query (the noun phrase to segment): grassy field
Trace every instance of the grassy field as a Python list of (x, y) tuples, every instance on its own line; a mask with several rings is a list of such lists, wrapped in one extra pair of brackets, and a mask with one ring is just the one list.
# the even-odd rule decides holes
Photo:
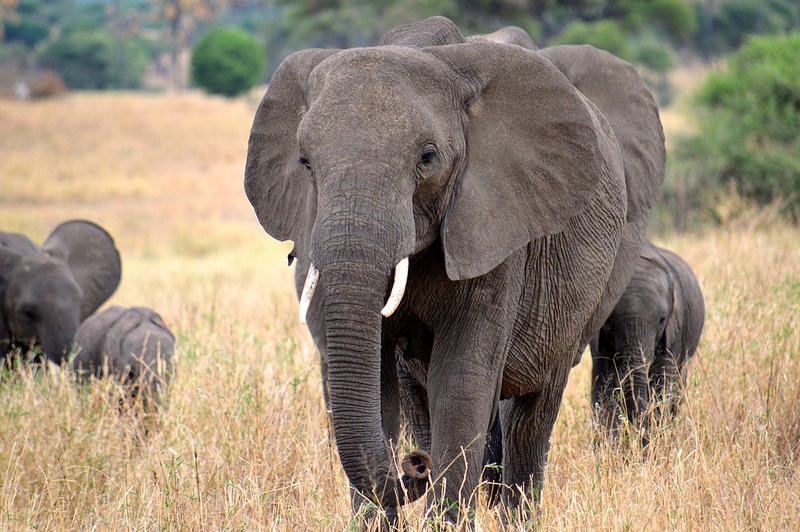
[[(242, 187), (245, 150), (256, 100), (226, 100), (196, 95), (115, 94), (74, 94), (55, 101), (0, 104), (0, 229), (24, 232), (40, 243), (60, 220), (82, 217), (96, 221), (112, 232), (123, 257), (123, 278), (111, 304), (153, 306), (178, 335), (177, 373), (167, 406), (149, 421), (119, 409), (115, 383), (101, 380), (81, 389), (66, 370), (22, 368), (0, 381), (0, 529), (91, 529), (340, 530), (348, 527), (350, 516), (347, 487), (324, 412), (315, 351), (304, 328), (297, 323), (291, 269), (286, 267), (287, 245), (273, 242), (259, 227)], [(764, 214), (736, 219), (724, 227), (690, 235), (659, 234), (654, 240), (682, 254), (695, 269), (706, 294), (707, 322), (698, 355), (692, 362), (685, 404), (674, 424), (655, 437), (648, 457), (635, 450), (593, 445), (589, 400), (590, 357), (573, 370), (553, 436), (539, 523), (542, 529), (681, 530), (797, 530), (800, 519), (800, 231)], [(501, 528), (495, 511), (480, 504), (476, 517), (484, 531)], [(417, 503), (403, 511), (414, 530), (425, 522), (424, 505)]]

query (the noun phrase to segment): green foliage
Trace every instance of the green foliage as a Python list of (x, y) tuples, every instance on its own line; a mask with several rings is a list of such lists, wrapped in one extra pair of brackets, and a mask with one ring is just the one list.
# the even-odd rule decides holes
[(588, 44), (606, 50), (623, 59), (630, 61), (633, 56), (633, 51), (628, 38), (618, 23), (610, 20), (602, 20), (593, 23), (579, 22), (574, 22), (567, 26), (563, 32), (557, 38), (552, 40), (550, 44)]
[(697, 30), (697, 21), (695, 12), (691, 5), (684, 0), (651, 0), (642, 2), (631, 2), (629, 18), (640, 20), (643, 26), (659, 27), (666, 36), (679, 43), (688, 42)]
[(797, 62), (797, 52), (800, 48), (800, 31), (783, 36), (769, 37), (754, 37), (729, 59), (726, 70), (711, 75), (696, 96), (701, 118), (699, 135), (684, 140), (678, 147), (678, 159), (700, 171), (704, 177), (700, 186), (708, 190), (722, 186), (731, 186), (741, 195), (763, 205), (779, 198), (790, 200), (789, 209), (795, 216), (800, 215), (800, 94), (800, 69)]
[(145, 44), (137, 39), (114, 39), (107, 30), (79, 30), (65, 34), (50, 43), (43, 52), (40, 61), (42, 65), (56, 71), (72, 89), (92, 89), (135, 88), (139, 86), (150, 57)]
[(663, 43), (650, 39), (643, 41), (636, 46), (633, 56), (633, 61), (642, 65), (655, 72), (660, 73), (666, 72), (672, 69), (675, 65), (675, 63), (671, 49)]
[(31, 47), (44, 40), (49, 36), (50, 31), (47, 25), (26, 17), (22, 17), (16, 22), (4, 21), (5, 31), (5, 39), (9, 42), (19, 42)]
[(191, 71), (193, 82), (213, 94), (219, 94), (231, 97), (245, 92), (257, 83), (264, 72), (265, 59), (263, 50), (255, 38), (246, 32), (233, 28), (213, 28), (194, 47), (191, 59)]
[(777, 34), (800, 29), (800, 3), (795, 0), (725, 0), (715, 12), (706, 11), (702, 3), (695, 4), (698, 20), (703, 22), (701, 30), (695, 34), (695, 46), (707, 54), (721, 54), (739, 48), (749, 35), (758, 34)]

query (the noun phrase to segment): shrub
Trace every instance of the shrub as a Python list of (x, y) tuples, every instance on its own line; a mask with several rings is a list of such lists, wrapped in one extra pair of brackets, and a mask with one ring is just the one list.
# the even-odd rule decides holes
[(630, 61), (632, 57), (632, 50), (627, 37), (617, 23), (610, 20), (603, 20), (592, 23), (580, 22), (580, 21), (569, 24), (561, 34), (553, 40), (551, 44), (588, 44), (606, 50), (623, 59)]
[(28, 18), (21, 18), (15, 22), (3, 21), (5, 28), (5, 38), (7, 42), (20, 42), (29, 47), (33, 47), (38, 43), (46, 39), (49, 35), (50, 31), (47, 25)]
[(195, 83), (210, 93), (223, 95), (231, 97), (243, 93), (256, 84), (263, 74), (265, 61), (264, 54), (256, 39), (245, 31), (233, 28), (213, 28), (194, 47), (191, 59), (191, 75)]
[(137, 88), (140, 84), (149, 59), (148, 50), (141, 40), (133, 39), (114, 39), (110, 33), (104, 30), (95, 30), (91, 31), (79, 30), (62, 35), (47, 46), (42, 55), (41, 60), (43, 66), (54, 69), (72, 89), (90, 89)]
[(59, 96), (66, 92), (67, 87), (65, 83), (57, 73), (51, 70), (43, 70), (37, 72), (30, 76), (28, 83), (30, 94), (30, 98), (35, 99), (40, 99)]
[(796, 51), (800, 48), (800, 32), (776, 37), (753, 37), (735, 54), (729, 58), (726, 70), (710, 75), (697, 94), (698, 115), (701, 119), (698, 135), (683, 140), (678, 146), (677, 159), (701, 172), (704, 177), (702, 185), (707, 191), (716, 188), (733, 187), (737, 193), (763, 206), (780, 198), (789, 199), (788, 209), (795, 218), (800, 214), (800, 107), (800, 71), (797, 67)]

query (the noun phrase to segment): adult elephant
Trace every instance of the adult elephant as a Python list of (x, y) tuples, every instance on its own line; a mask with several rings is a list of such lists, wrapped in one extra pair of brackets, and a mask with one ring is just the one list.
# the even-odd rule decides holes
[(109, 298), (119, 284), (121, 273), (120, 256), (111, 236), (100, 226), (86, 220), (71, 220), (56, 226), (41, 248), (25, 236), (17, 233), (0, 232), (0, 357), (4, 357), (14, 347), (26, 348), (37, 347), (51, 361), (60, 363), (71, 349), (74, 336), (81, 322)]
[[(647, 445), (649, 438), (649, 416), (660, 419), (662, 413), (673, 412), (678, 402), (680, 391), (685, 384), (685, 364), (697, 349), (705, 319), (705, 308), (701, 288), (690, 266), (674, 252), (646, 243), (641, 250), (636, 269), (628, 286), (609, 317), (591, 343), (593, 364), (592, 375), (592, 402), (601, 425), (612, 437), (617, 434), (620, 416), (624, 416), (641, 430), (642, 444)], [(651, 404), (651, 396), (656, 400)]]
[[(326, 363), (327, 393), (339, 455), (353, 489), (354, 507), (367, 498), (393, 514), (397, 505), (420, 494), (402, 483), (388, 459), (387, 443), (397, 432), (396, 348), (424, 363), (430, 416), (432, 472), (447, 501), (464, 501), (479, 483), (486, 435), (501, 397), (502, 405), (504, 500), (517, 505), (522, 492), (540, 493), (550, 436), (570, 368), (627, 285), (642, 240), (647, 213), (663, 181), (664, 138), (654, 100), (630, 65), (593, 48), (582, 47), (549, 57), (526, 48), (482, 40), (447, 44), (458, 28), (437, 16), (435, 32), (396, 30), (394, 44), (347, 50), (310, 49), (292, 54), (279, 66), (256, 113), (249, 140), (244, 189), (266, 231), (279, 240), (293, 239), (300, 310)], [(556, 64), (572, 57), (597, 66), (598, 103), (590, 83), (581, 89)], [(625, 126), (631, 137), (619, 139), (611, 126), (626, 119), (640, 127)]]

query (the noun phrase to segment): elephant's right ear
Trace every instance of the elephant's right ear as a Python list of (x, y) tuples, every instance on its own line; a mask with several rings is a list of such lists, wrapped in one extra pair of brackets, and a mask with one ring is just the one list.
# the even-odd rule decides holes
[(44, 252), (67, 263), (76, 281), (83, 292), (83, 299), (81, 307), (81, 320), (85, 319), (91, 314), (111, 296), (119, 284), (121, 276), (121, 259), (112, 237), (100, 225), (84, 220), (71, 220), (63, 223), (56, 227), (43, 245)]
[(283, 61), (273, 75), (268, 88), (256, 112), (249, 137), (244, 186), (246, 194), (256, 213), (260, 223), (271, 236), (281, 241), (291, 239), (299, 250), (306, 250), (307, 233), (311, 230), (309, 221), (315, 214), (308, 212), (313, 191), (304, 169), (298, 162), (300, 157), (297, 135), (297, 128), (307, 110), (307, 100), (308, 78), (313, 69), (326, 58), (339, 51), (328, 49), (309, 49), (292, 54)]

